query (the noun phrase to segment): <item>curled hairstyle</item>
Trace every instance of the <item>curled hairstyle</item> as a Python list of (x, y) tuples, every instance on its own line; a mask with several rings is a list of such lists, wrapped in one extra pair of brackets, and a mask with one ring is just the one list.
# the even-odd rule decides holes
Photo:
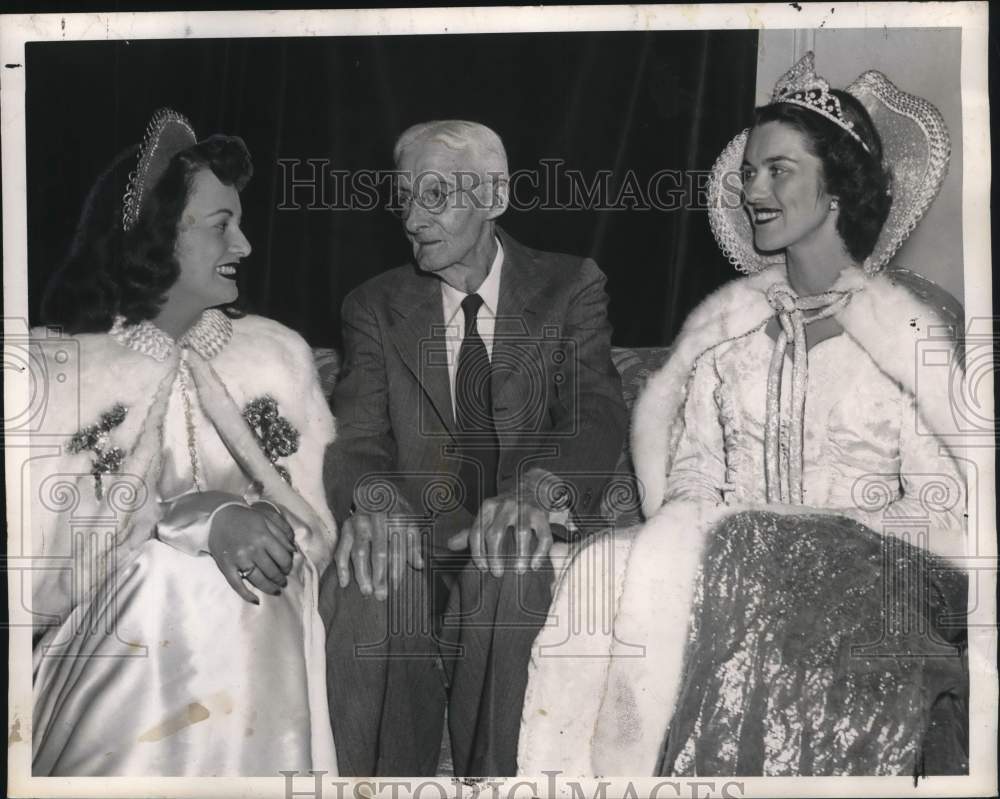
[[(252, 161), (243, 140), (237, 137), (214, 135), (174, 155), (160, 179), (144, 198), (140, 214), (133, 227), (125, 233), (122, 227), (122, 199), (130, 170), (135, 168), (138, 146), (133, 146), (117, 156), (88, 194), (68, 255), (46, 289), (40, 312), (44, 324), (61, 326), (67, 333), (105, 332), (112, 326), (115, 316), (121, 315), (129, 325), (155, 317), (166, 299), (166, 293), (179, 277), (180, 268), (175, 256), (178, 226), (192, 190), (196, 173), (209, 168), (223, 184), (242, 190), (253, 174)], [(240, 315), (235, 309), (227, 308), (229, 315)]]
[(815, 112), (791, 103), (779, 102), (756, 108), (754, 118), (754, 127), (771, 122), (779, 122), (795, 129), (803, 135), (808, 149), (821, 161), (824, 187), (826, 193), (839, 199), (839, 212), (836, 228), (850, 256), (859, 263), (872, 253), (893, 201), (890, 194), (891, 177), (882, 165), (883, 156), (881, 139), (866, 110), (858, 100), (844, 91), (832, 89), (831, 93), (839, 99), (844, 116), (854, 125), (853, 129), (868, 148), (868, 152), (844, 129)]

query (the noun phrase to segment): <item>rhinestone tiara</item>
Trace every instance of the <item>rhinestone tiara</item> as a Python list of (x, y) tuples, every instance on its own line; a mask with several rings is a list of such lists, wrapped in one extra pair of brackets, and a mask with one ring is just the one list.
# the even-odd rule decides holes
[(839, 98), (831, 93), (828, 82), (815, 74), (814, 57), (813, 51), (809, 51), (787, 72), (778, 80), (772, 93), (771, 102), (781, 102), (794, 104), (816, 112), (840, 127), (853, 137), (867, 153), (871, 151), (854, 130), (854, 124), (844, 116)]
[[(882, 73), (870, 69), (859, 77), (844, 90), (864, 106), (882, 142), (884, 164), (892, 173), (892, 206), (872, 252), (862, 265), (865, 272), (873, 273), (886, 268), (935, 199), (947, 174), (950, 157), (950, 138), (946, 123), (940, 112), (928, 101), (899, 89)], [(740, 271), (751, 274), (772, 265), (785, 264), (785, 253), (763, 253), (754, 249), (752, 225), (741, 201), (742, 183), (730, 177), (738, 175), (750, 130), (746, 129), (737, 135), (722, 152), (713, 167), (708, 186), (709, 219), (712, 231), (724, 255)]]
[(135, 224), (139, 216), (144, 199), (162, 176), (173, 155), (197, 143), (197, 138), (190, 123), (183, 115), (169, 108), (161, 108), (154, 113), (146, 128), (144, 139), (141, 145), (136, 169), (130, 173), (127, 187), (123, 197), (122, 226), (128, 232)]

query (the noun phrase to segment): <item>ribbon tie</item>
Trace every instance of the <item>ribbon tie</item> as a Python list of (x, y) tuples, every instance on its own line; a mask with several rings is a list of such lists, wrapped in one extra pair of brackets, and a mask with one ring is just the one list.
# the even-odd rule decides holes
[[(830, 292), (798, 298), (789, 288), (776, 283), (767, 290), (767, 301), (776, 312), (781, 328), (774, 346), (768, 375), (765, 429), (765, 460), (767, 501), (771, 503), (803, 504), (802, 476), (803, 470), (803, 432), (805, 397), (808, 370), (805, 325), (834, 315), (847, 305), (851, 297), (851, 292)], [(783, 363), (789, 340), (793, 343), (791, 406), (788, 424), (788, 449), (780, 447), (781, 389)], [(810, 316), (806, 317), (804, 311), (818, 311)]]

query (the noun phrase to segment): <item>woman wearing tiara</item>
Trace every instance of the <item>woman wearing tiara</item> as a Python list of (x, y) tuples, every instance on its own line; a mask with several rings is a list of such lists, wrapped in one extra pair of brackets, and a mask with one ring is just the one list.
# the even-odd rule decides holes
[[(666, 365), (651, 377), (634, 409), (632, 443), (637, 475), (644, 489), (645, 526), (597, 541), (579, 553), (559, 583), (550, 625), (537, 638), (519, 744), (521, 772), (560, 769), (567, 774), (646, 774), (715, 776), (963, 773), (967, 768), (967, 671), (964, 655), (965, 576), (951, 559), (965, 553), (965, 480), (955, 453), (945, 449), (939, 434), (950, 429), (948, 376), (924, 375), (916, 394), (917, 344), (932, 325), (958, 324), (945, 308), (931, 306), (906, 286), (921, 288), (908, 273), (885, 267), (936, 195), (950, 155), (947, 132), (936, 108), (897, 89), (879, 73), (867, 72), (845, 91), (835, 91), (814, 74), (811, 52), (780, 80), (770, 104), (756, 110), (754, 125), (731, 142), (714, 167), (710, 211), (713, 230), (726, 256), (748, 276), (724, 286), (690, 315)], [(571, 637), (575, 605), (589, 600), (595, 553), (611, 560), (614, 624), (594, 635)], [(960, 362), (954, 339), (944, 339), (941, 354)], [(562, 654), (578, 655), (571, 670)]]
[(241, 230), (240, 191), (252, 175), (250, 157), (241, 138), (217, 135), (198, 142), (186, 118), (165, 108), (154, 115), (143, 144), (122, 154), (99, 179), (88, 197), (69, 255), (42, 302), (45, 321), (71, 334), (47, 366), (54, 374), (69, 352), (79, 359), (79, 392), (51, 384), (43, 431), (60, 444), (57, 454), (32, 460), (33, 604), (37, 619), (34, 654), (33, 774), (37, 776), (279, 776), (279, 769), (337, 771), (326, 699), (323, 626), (317, 611), (318, 576), (329, 561), (337, 533), (322, 488), (322, 455), (335, 430), (317, 380), (310, 349), (299, 336), (275, 322), (235, 311), (238, 269), (252, 248)]

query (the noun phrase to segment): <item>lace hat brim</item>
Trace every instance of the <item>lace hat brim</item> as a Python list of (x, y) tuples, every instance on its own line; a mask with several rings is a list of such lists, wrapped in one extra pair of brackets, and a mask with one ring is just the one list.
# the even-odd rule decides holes
[(123, 198), (122, 221), (123, 230), (129, 231), (139, 218), (145, 198), (163, 175), (173, 156), (197, 143), (197, 138), (188, 120), (182, 114), (167, 108), (163, 108), (156, 111), (147, 126), (143, 142), (140, 146), (137, 167), (129, 176), (129, 182)]
[[(874, 249), (862, 266), (867, 273), (877, 272), (888, 264), (937, 196), (947, 172), (950, 155), (950, 137), (941, 113), (929, 102), (899, 89), (880, 72), (872, 70), (861, 75), (846, 90), (865, 106), (882, 140), (884, 160), (892, 177), (892, 206)], [(784, 253), (761, 253), (754, 247), (752, 226), (742, 203), (741, 165), (749, 132), (747, 128), (730, 141), (713, 166), (708, 186), (709, 218), (711, 229), (724, 255), (738, 270), (750, 274), (772, 265), (785, 263)]]

